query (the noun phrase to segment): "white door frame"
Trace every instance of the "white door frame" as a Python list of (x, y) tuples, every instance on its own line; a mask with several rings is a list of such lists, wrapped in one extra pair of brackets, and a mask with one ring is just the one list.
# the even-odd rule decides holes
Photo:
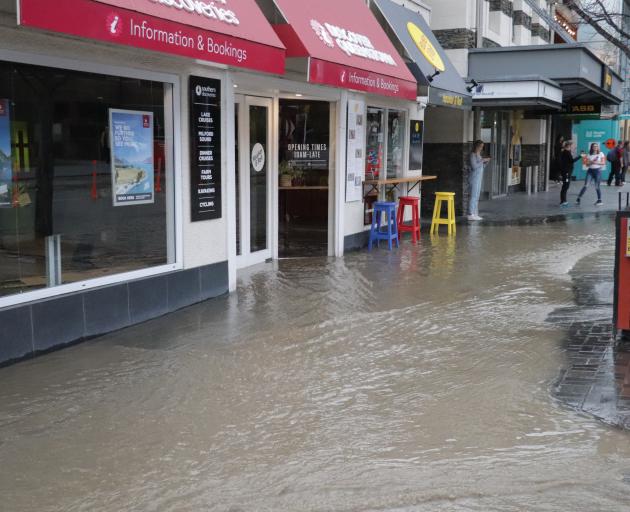
[[(239, 167), (236, 171), (239, 175), (239, 189), (235, 192), (240, 195), (239, 200), (239, 210), (241, 247), (241, 254), (236, 257), (237, 270), (264, 262), (272, 258), (276, 236), (272, 230), (273, 202), (273, 176), (276, 168), (274, 164), (273, 123), (274, 112), (272, 99), (260, 97), (240, 95), (235, 95), (235, 104), (241, 105), (238, 109), (238, 129)], [(268, 108), (267, 125), (266, 157), (267, 175), (267, 249), (251, 253), (250, 192), (250, 166), (251, 162), (250, 145), (250, 106), (260, 106)], [(236, 237), (230, 242), (236, 244)]]

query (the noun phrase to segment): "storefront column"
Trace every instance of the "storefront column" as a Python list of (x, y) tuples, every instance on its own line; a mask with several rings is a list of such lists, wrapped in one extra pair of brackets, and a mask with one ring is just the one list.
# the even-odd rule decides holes
[(225, 136), (225, 145), (224, 154), (226, 155), (224, 169), (227, 176), (223, 177), (226, 188), (227, 201), (226, 208), (227, 221), (226, 226), (227, 234), (226, 238), (228, 246), (227, 250), (228, 258), (228, 276), (229, 292), (236, 291), (237, 278), (236, 251), (236, 182), (235, 178), (236, 168), (236, 158), (235, 151), (232, 149), (236, 147), (235, 118), (235, 103), (234, 82), (232, 73), (227, 73), (225, 79), (224, 93), (225, 101), (225, 114), (224, 118)]
[(345, 200), (347, 149), (347, 126), (348, 92), (342, 89), (341, 95), (336, 114), (336, 164), (335, 169), (336, 175), (334, 181), (335, 190), (334, 191), (334, 255), (341, 258), (344, 254), (345, 236), (344, 230), (345, 222)]

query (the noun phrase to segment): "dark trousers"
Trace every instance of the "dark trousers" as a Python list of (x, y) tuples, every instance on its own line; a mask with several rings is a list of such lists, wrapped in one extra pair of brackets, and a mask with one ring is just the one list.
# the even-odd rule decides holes
[(607, 181), (608, 185), (611, 186), (614, 177), (615, 184), (618, 186), (621, 184), (621, 163), (617, 161), (611, 163), (611, 171)]
[(561, 197), (561, 203), (563, 203), (567, 202), (567, 194), (570, 187), (571, 181), (571, 174), (567, 173), (562, 173), (562, 185), (560, 197)]

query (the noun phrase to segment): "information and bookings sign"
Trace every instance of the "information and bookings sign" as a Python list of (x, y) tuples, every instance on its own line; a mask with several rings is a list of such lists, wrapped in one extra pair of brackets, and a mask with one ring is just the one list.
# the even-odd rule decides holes
[(147, 204), (154, 202), (154, 143), (153, 114), (149, 112), (109, 109), (109, 116), (112, 186), (113, 207), (132, 205)]
[[(284, 74), (285, 49), (273, 46), (276, 36), (259, 42), (255, 40), (255, 31), (266, 32), (266, 19), (260, 14), (260, 20), (248, 20), (251, 33), (244, 33), (244, 28), (234, 21), (240, 21), (233, 12), (222, 8), (211, 9), (216, 2), (201, 2), (217, 15), (207, 22), (217, 26), (216, 32), (199, 27), (207, 17), (198, 12), (176, 7), (184, 5), (153, 0), (139, 0), (134, 3), (121, 0), (65, 0), (61, 1), (19, 0), (19, 25), (77, 36), (105, 42), (129, 46), (276, 74)], [(228, 30), (239, 30), (239, 38), (218, 31), (223, 25)], [(229, 12), (234, 16), (220, 20), (218, 13)], [(132, 9), (138, 3), (143, 12)], [(190, 17), (189, 23), (183, 24), (184, 16)]]
[(189, 83), (190, 101), (191, 173), (191, 221), (195, 222), (221, 218), (222, 214), (221, 189), (221, 84), (220, 80), (191, 76)]

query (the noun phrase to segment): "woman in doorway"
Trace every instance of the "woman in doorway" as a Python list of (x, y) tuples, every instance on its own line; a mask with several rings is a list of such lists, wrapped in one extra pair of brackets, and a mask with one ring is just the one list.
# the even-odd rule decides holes
[(484, 142), (480, 140), (474, 141), (473, 150), (470, 155), (470, 164), (471, 170), (469, 178), (470, 182), (470, 187), (469, 210), (468, 220), (473, 221), (478, 221), (482, 220), (478, 213), (478, 205), (484, 168), (491, 158), (482, 158), (481, 153), (484, 147)]
[(577, 206), (580, 204), (581, 198), (586, 191), (590, 180), (593, 182), (595, 186), (597, 194), (597, 200), (596, 205), (599, 206), (603, 205), (601, 198), (601, 191), (600, 187), (602, 170), (606, 165), (606, 157), (603, 152), (601, 152), (600, 147), (598, 143), (592, 143), (590, 149), (589, 154), (586, 158), (588, 165), (588, 169), (584, 185), (576, 201)]
[(571, 182), (574, 164), (577, 161), (582, 158), (583, 153), (574, 158), (572, 151), (574, 146), (572, 141), (565, 141), (560, 156), (560, 169), (562, 182), (561, 197), (561, 202), (560, 206), (564, 207), (568, 206), (567, 195)]

